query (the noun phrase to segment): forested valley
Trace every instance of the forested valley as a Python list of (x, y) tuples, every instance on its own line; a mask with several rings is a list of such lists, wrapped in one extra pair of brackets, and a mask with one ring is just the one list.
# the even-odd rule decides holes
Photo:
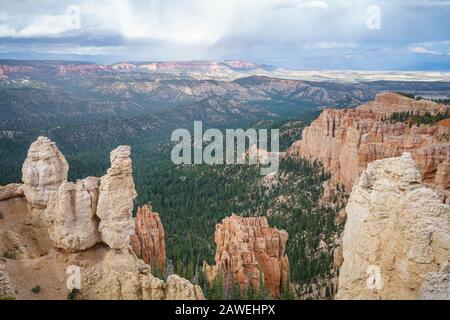
[[(304, 160), (288, 158), (281, 160), (279, 173), (273, 177), (260, 176), (260, 167), (247, 165), (184, 165), (176, 166), (170, 160), (171, 143), (142, 142), (132, 143), (133, 174), (138, 194), (135, 204), (135, 210), (146, 203), (151, 203), (155, 211), (159, 212), (166, 232), (167, 266), (163, 277), (172, 272), (200, 284), (207, 295), (211, 298), (233, 297), (217, 285), (210, 288), (201, 272), (203, 260), (213, 264), (216, 247), (214, 241), (215, 225), (224, 218), (233, 214), (245, 216), (267, 216), (270, 225), (287, 231), (289, 235), (286, 251), (290, 262), (290, 274), (291, 282), (306, 286), (331, 277), (333, 247), (338, 230), (334, 223), (335, 211), (329, 208), (322, 208), (317, 204), (322, 193), (322, 183), (330, 177), (319, 163), (310, 163)], [(109, 166), (109, 151), (107, 147), (99, 145), (95, 150), (79, 151), (64, 144), (59, 147), (68, 160), (70, 168), (69, 179), (73, 181), (88, 176), (102, 176)], [(249, 127), (258, 128), (280, 128), (280, 148), (285, 151), (292, 142), (300, 137), (302, 128), (312, 120), (316, 114), (312, 113), (302, 119), (258, 121)], [(15, 158), (9, 162), (10, 170), (1, 171), (0, 184), (20, 181), (21, 158), (25, 158), (27, 146), (24, 146), (19, 158), (15, 149)], [(252, 291), (245, 298), (256, 297)]]

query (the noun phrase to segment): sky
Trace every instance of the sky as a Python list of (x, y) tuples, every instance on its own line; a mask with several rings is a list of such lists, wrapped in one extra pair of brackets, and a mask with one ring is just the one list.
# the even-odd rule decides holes
[(212, 60), (231, 60), (238, 59), (290, 69), (322, 70), (450, 70), (450, 1), (443, 0), (224, 0), (44, 0), (0, 0), (0, 58), (25, 59), (51, 59), (74, 60), (108, 63), (123, 61)]

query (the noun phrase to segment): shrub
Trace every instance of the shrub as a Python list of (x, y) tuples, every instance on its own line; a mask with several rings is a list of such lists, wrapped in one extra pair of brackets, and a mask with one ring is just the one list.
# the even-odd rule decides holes
[(38, 285), (34, 287), (30, 290), (34, 293), (37, 294), (41, 291), (41, 289), (40, 285)]
[(3, 253), (3, 257), (7, 259), (14, 259), (15, 257), (15, 255), (10, 251), (6, 251)]
[(77, 289), (73, 289), (68, 293), (67, 300), (76, 300), (77, 296), (79, 292), (79, 290)]

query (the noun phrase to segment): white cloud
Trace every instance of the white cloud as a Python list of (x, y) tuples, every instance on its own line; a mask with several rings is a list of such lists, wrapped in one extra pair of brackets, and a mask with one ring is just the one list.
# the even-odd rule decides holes
[[(10, 15), (3, 11), (0, 15), (0, 37), (11, 37), (24, 38), (45, 36), (52, 36), (59, 35), (67, 31), (74, 29), (75, 26), (78, 26), (79, 15), (74, 16), (73, 8), (74, 9), (80, 8), (76, 6), (68, 6), (66, 11), (60, 14), (47, 14), (22, 17), (18, 16)], [(23, 23), (18, 23), (18, 26), (13, 23), (21, 20), (27, 20)], [(24, 23), (24, 27), (20, 25)]]
[(45, 15), (40, 17), (26, 27), (16, 32), (16, 36), (21, 37), (51, 36), (60, 34), (65, 32), (71, 29), (69, 25), (70, 18), (64, 14), (62, 15)]
[[(223, 37), (232, 26), (239, 10), (245, 10), (248, 2), (239, 5), (238, 0), (218, 1), (205, 1), (201, 0), (179, 1), (175, 0), (169, 1), (152, 1), (140, 2), (128, 0), (117, 1), (95, 0), (85, 0), (81, 5), (83, 18), (88, 19), (96, 29), (112, 30), (127, 38), (149, 40), (160, 40), (183, 44), (196, 43), (203, 45), (211, 44)], [(256, 0), (249, 1), (256, 4)]]
[(429, 54), (436, 55), (440, 55), (442, 54), (436, 51), (430, 50), (429, 50), (423, 47), (417, 46), (419, 47), (413, 47), (409, 48), (411, 52), (418, 54)]
[(354, 42), (336, 42), (330, 41), (332, 42), (315, 42), (307, 44), (304, 47), (308, 49), (330, 49), (349, 48), (356, 48), (358, 45)]
[(428, 50), (422, 47), (413, 47), (415, 48), (410, 48), (410, 51), (414, 53), (423, 54), (428, 53)]
[[(279, 5), (293, 6), (297, 10), (287, 13), (290, 17), (298, 19), (300, 24), (302, 20), (308, 19), (303, 12), (310, 8), (326, 9), (330, 6), (325, 1), (285, 0), (276, 1), (270, 0), (229, 0), (223, 1), (185, 0), (144, 1), (134, 0), (82, 0), (74, 1), (81, 9), (82, 27), (92, 30), (104, 30), (113, 31), (127, 38), (153, 39), (162, 40), (178, 43), (197, 43), (206, 45), (211, 44), (228, 35), (244, 32), (250, 32), (265, 33), (261, 28), (274, 26), (263, 26), (267, 17), (272, 15), (274, 9)], [(10, 18), (6, 20), (0, 19), (0, 37), (22, 37), (55, 36), (62, 34), (71, 29), (67, 25), (70, 18), (66, 13), (63, 4), (56, 8), (45, 6), (43, 1), (36, 11), (23, 14), (13, 10), (8, 13)], [(272, 18), (272, 23), (279, 23)], [(45, 13), (45, 7), (50, 11)], [(284, 21), (279, 21), (281, 26)], [(24, 6), (19, 9), (25, 10)]]

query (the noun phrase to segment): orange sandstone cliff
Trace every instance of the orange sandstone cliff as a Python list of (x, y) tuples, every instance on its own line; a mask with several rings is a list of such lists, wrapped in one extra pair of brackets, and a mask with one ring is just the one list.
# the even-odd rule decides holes
[(384, 121), (394, 113), (411, 112), (415, 114), (432, 114), (449, 112), (450, 107), (445, 105), (425, 100), (416, 100), (394, 93), (383, 93), (377, 95), (375, 100), (354, 109), (327, 109), (308, 127), (304, 130), (302, 139), (294, 143), (289, 151), (291, 155), (320, 160), (332, 174), (334, 180), (343, 184), (349, 193), (358, 178), (369, 162), (380, 159), (400, 156), (404, 152), (411, 152), (425, 183), (442, 190), (448, 195), (450, 191), (449, 179), (450, 171), (450, 127), (446, 119), (433, 125), (411, 125), (407, 123)]

